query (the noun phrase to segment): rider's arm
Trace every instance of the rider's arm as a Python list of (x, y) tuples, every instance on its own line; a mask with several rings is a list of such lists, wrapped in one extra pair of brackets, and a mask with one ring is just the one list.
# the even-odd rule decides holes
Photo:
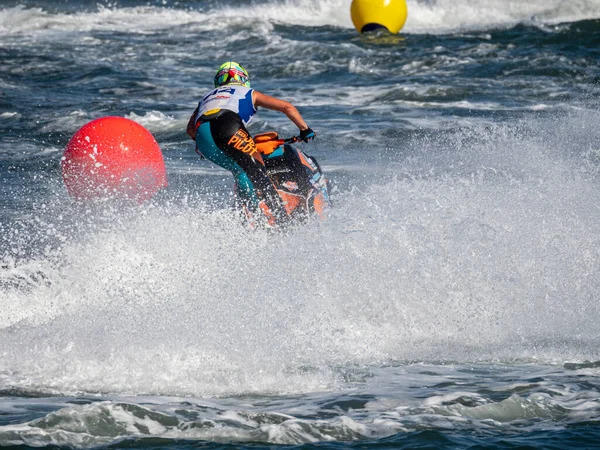
[(195, 121), (198, 111), (198, 106), (194, 111), (190, 118), (188, 122), (187, 129), (186, 128), (187, 134), (192, 138), (190, 139), (195, 140), (196, 130), (195, 125)]
[(254, 90), (253, 93), (253, 98), (255, 107), (261, 107), (282, 112), (301, 130), (306, 130), (308, 127), (298, 110), (289, 102), (270, 96)]

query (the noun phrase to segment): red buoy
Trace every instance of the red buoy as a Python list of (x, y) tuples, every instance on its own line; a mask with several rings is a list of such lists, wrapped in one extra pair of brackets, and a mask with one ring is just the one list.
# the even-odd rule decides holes
[(94, 120), (81, 127), (73, 136), (67, 145), (61, 163), (63, 177), (68, 193), (77, 200), (89, 200), (109, 198), (132, 199), (140, 203), (149, 199), (161, 188), (167, 186), (166, 171), (162, 153), (158, 144), (150, 132), (140, 124), (126, 118), (110, 116)]

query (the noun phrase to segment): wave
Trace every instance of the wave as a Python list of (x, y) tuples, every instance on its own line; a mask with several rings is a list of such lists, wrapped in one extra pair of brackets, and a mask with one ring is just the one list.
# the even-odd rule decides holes
[[(275, 1), (254, 2), (250, 5), (244, 2), (235, 3), (225, 6), (218, 2), (196, 7), (167, 2), (164, 7), (147, 6), (141, 1), (139, 6), (118, 6), (118, 2), (105, 5), (99, 4), (96, 10), (89, 11), (85, 6), (78, 11), (60, 12), (49, 12), (46, 2), (26, 8), (22, 6), (0, 9), (0, 35), (87, 32), (94, 30), (122, 32), (149, 33), (158, 30), (186, 26), (190, 31), (219, 29), (224, 26), (245, 27), (249, 25), (270, 30), (274, 24), (315, 27), (330, 26), (346, 29), (353, 28), (347, 0), (279, 0)], [(579, 0), (567, 2), (560, 0), (534, 0), (530, 2), (494, 0), (481, 0), (474, 2), (467, 0), (414, 0), (407, 2), (409, 13), (404, 33), (429, 33), (434, 34), (484, 30), (498, 28), (508, 28), (521, 23), (538, 25), (580, 21), (600, 18), (600, 5), (594, 0)], [(136, 24), (132, 30), (132, 23)]]
[(487, 366), (451, 367), (414, 365), (412, 366), (377, 368), (359, 380), (353, 379), (355, 385), (345, 390), (313, 393), (290, 397), (247, 397), (220, 399), (137, 396), (119, 399), (98, 397), (56, 398), (49, 401), (41, 398), (14, 398), (18, 391), (0, 391), (10, 397), (10, 406), (3, 404), (3, 413), (10, 414), (40, 408), (36, 418), (23, 423), (8, 423), (0, 427), (0, 444), (15, 445), (21, 443), (35, 447), (55, 445), (82, 448), (93, 448), (110, 444), (123, 446), (134, 442), (139, 448), (147, 441), (152, 446), (159, 438), (162, 446), (203, 441), (241, 445), (279, 444), (290, 445), (333, 441), (336, 449), (347, 441), (387, 439), (388, 447), (395, 434), (402, 438), (420, 430), (452, 432), (518, 434), (544, 426), (542, 432), (546, 435), (552, 430), (563, 430), (565, 425), (598, 420), (598, 392), (594, 389), (597, 373), (580, 371), (569, 374), (553, 368), (536, 366), (502, 367)]
[(559, 0), (536, 0), (524, 2), (517, 0), (481, 0), (477, 1), (461, 0), (423, 0), (425, 1), (408, 2), (409, 8), (409, 16), (404, 31), (411, 33), (433, 33), (431, 34), (477, 31), (500, 28), (510, 28), (519, 24), (537, 25), (565, 23), (600, 18), (600, 4), (594, 0), (578, 0), (566, 2)]

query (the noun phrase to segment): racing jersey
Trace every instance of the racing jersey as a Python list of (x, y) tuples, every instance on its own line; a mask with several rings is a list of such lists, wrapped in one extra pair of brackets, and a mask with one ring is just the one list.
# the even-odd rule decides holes
[(257, 111), (254, 105), (252, 97), (253, 89), (237, 85), (229, 85), (217, 88), (207, 93), (199, 103), (196, 118), (196, 123), (204, 115), (209, 117), (216, 114), (221, 110), (227, 110), (232, 111), (238, 114), (246, 127)]

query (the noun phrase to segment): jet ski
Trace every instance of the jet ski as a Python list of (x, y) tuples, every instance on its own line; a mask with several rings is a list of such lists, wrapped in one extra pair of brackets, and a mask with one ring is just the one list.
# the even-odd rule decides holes
[[(331, 205), (329, 183), (323, 173), (319, 164), (315, 158), (297, 149), (293, 144), (301, 140), (298, 136), (287, 139), (280, 139), (277, 132), (267, 132), (253, 136), (257, 149), (261, 153), (268, 175), (280, 196), (291, 222), (303, 222), (312, 218), (325, 219)], [(244, 212), (247, 221), (253, 228), (255, 221), (251, 213), (241, 202), (237, 202)], [(236, 194), (238, 190), (237, 184), (235, 190)]]

